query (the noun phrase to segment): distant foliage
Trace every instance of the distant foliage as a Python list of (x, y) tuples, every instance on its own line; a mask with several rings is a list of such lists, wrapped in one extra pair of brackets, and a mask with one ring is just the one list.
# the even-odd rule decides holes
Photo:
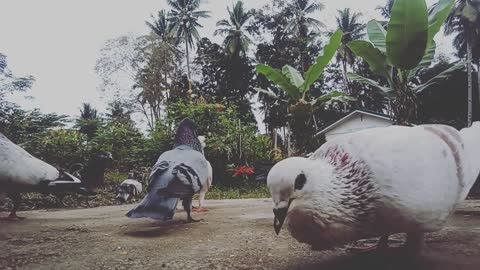
[(76, 163), (85, 163), (90, 152), (91, 152), (91, 148), (86, 143), (86, 135), (83, 134), (75, 130), (67, 129), (61, 129), (44, 131), (33, 135), (30, 139), (20, 145), (23, 147), (33, 155), (49, 163), (54, 166), (68, 170), (70, 166)]
[(198, 127), (197, 134), (206, 136), (206, 157), (211, 163), (214, 170), (214, 180), (226, 185), (231, 184), (231, 177), (232, 173), (227, 171), (229, 166), (246, 165), (255, 167), (256, 164), (267, 163), (271, 163), (270, 151), (272, 150), (269, 138), (265, 135), (257, 134), (256, 125), (249, 123), (244, 123), (238, 119), (238, 111), (233, 107), (228, 107), (221, 104), (195, 104), (176, 103), (169, 106), (168, 111), (168, 119), (169, 127), (175, 127), (183, 118), (188, 117), (194, 120)]
[(44, 133), (49, 130), (55, 128), (63, 128), (68, 122), (67, 117), (63, 115), (53, 114), (43, 114), (38, 109), (30, 111), (24, 110), (14, 104), (5, 102), (6, 103), (0, 104), (0, 131), (14, 142), (17, 143), (22, 143), (32, 139), (38, 134)]
[(254, 68), (252, 59), (245, 55), (238, 55), (232, 58), (228, 51), (223, 47), (204, 37), (198, 44), (197, 54), (194, 63), (199, 69), (202, 76), (198, 83), (198, 89), (197, 93), (211, 103), (224, 103), (227, 105), (235, 106), (239, 112), (239, 116), (242, 121), (248, 121), (254, 123), (255, 119), (252, 111), (250, 97), (254, 94), (255, 80)]
[(19, 77), (13, 74), (13, 73), (8, 67), (7, 59), (6, 55), (0, 53), (0, 103), (2, 102), (6, 94), (11, 93), (17, 91), (25, 91), (31, 88), (35, 80), (36, 79), (32, 76)]
[(81, 108), (80, 111), (80, 118), (77, 119), (76, 123), (76, 127), (78, 127), (79, 132), (84, 134), (86, 135), (88, 140), (90, 140), (96, 135), (97, 131), (101, 126), (102, 125), (102, 121), (97, 115), (97, 110), (93, 108), (91, 104), (87, 103), (83, 103)]

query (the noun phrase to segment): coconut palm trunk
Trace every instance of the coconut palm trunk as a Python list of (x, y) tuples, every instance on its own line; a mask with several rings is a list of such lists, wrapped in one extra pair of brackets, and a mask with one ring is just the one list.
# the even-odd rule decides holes
[(188, 95), (191, 96), (193, 91), (192, 91), (191, 74), (190, 68), (189, 51), (188, 44), (189, 43), (185, 42), (186, 54), (187, 71), (188, 89)]
[(472, 103), (473, 99), (472, 96), (473, 92), (472, 69), (472, 62), (471, 64), (472, 58), (472, 53), (471, 44), (468, 39), (467, 44), (467, 63), (468, 83), (468, 116), (467, 123), (469, 128), (472, 124)]
[(480, 106), (480, 56), (477, 60), (477, 83), (478, 99), (479, 101), (478, 106)]
[(352, 94), (352, 90), (351, 92), (349, 81), (347, 75), (347, 61), (345, 57), (342, 57), (342, 60), (343, 76), (345, 86), (345, 90), (348, 94)]

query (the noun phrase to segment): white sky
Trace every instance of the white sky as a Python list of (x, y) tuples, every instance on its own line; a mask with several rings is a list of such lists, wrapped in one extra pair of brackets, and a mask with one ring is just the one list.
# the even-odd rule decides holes
[[(53, 112), (73, 116), (77, 116), (82, 102), (91, 102), (102, 112), (105, 107), (105, 101), (101, 99), (102, 93), (96, 89), (101, 82), (93, 70), (100, 51), (106, 40), (130, 33), (137, 34), (145, 34), (149, 31), (144, 21), (161, 9), (168, 8), (165, 0), (41, 0), (0, 0), (0, 52), (6, 55), (10, 69), (17, 75), (33, 75), (36, 79), (34, 87), (26, 93), (35, 99), (26, 101), (21, 94), (11, 99), (26, 109), (39, 108), (46, 113)], [(376, 6), (384, 4), (385, 0), (320, 0), (327, 7), (315, 17), (326, 24), (332, 30), (335, 26), (334, 17), (337, 9), (349, 7), (355, 11), (363, 13), (365, 22), (373, 18), (380, 18)], [(232, 5), (233, 0), (207, 0), (202, 6), (202, 10), (211, 10), (211, 18), (202, 20), (201, 24), (206, 26), (199, 32), (203, 35), (221, 43), (220, 37), (212, 38), (216, 21), (227, 17), (227, 5)], [(270, 2), (270, 0), (244, 0), (246, 8), (259, 8)], [(440, 51), (446, 53), (451, 52), (451, 40), (439, 37)], [(428, 5), (436, 1), (427, 0)]]

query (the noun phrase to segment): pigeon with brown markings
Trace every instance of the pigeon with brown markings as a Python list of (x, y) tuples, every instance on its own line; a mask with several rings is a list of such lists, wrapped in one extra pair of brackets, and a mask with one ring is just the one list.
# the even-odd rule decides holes
[(277, 235), (284, 223), (293, 237), (317, 250), (329, 249), (362, 239), (381, 237), (377, 246), (353, 251), (366, 251), (386, 248), (389, 234), (406, 233), (407, 237), (405, 245), (406, 251), (418, 254), (423, 244), (424, 233), (438, 231), (443, 227), (457, 205), (465, 199), (480, 172), (480, 122), (476, 122), (471, 128), (466, 128), (460, 131), (446, 125), (423, 125), (412, 127), (397, 126), (367, 129), (330, 140), (323, 145), (309, 158), (290, 158), (277, 163), (269, 173), (267, 181), (274, 203), (274, 227)]

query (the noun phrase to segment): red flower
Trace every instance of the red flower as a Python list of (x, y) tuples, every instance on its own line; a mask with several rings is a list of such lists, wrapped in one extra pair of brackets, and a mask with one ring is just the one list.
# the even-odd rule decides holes
[(254, 173), (254, 168), (245, 166), (241, 165), (243, 166), (238, 166), (235, 170), (233, 177), (242, 176), (246, 176), (250, 175)]

